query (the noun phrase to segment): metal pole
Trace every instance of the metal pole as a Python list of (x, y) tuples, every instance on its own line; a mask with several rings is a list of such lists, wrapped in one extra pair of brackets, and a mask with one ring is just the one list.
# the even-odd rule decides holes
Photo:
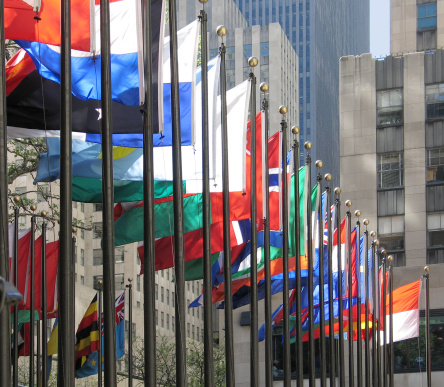
[(103, 368), (102, 361), (103, 354), (102, 339), (103, 333), (102, 326), (103, 320), (102, 316), (103, 304), (103, 299), (102, 295), (103, 287), (103, 281), (99, 279), (98, 284), (98, 313), (99, 337), (98, 362), (98, 387), (102, 387), (103, 384), (102, 379)]
[(212, 280), (211, 243), (210, 225), (211, 207), (209, 185), (209, 123), (208, 100), (208, 48), (207, 25), (207, 14), (204, 9), (204, 1), (200, 0), (203, 8), (200, 12), (201, 28), (201, 48), (202, 100), (202, 138), (203, 150), (202, 154), (203, 178), (202, 184), (203, 204), (203, 270), (204, 302), (204, 378), (206, 387), (212, 387), (214, 383), (213, 348), (213, 339), (212, 292)]
[(370, 371), (370, 346), (369, 315), (370, 301), (369, 292), (370, 294), (369, 273), (370, 270), (369, 265), (369, 253), (368, 255), (369, 247), (369, 233), (367, 227), (369, 223), (369, 219), (364, 219), (363, 223), (366, 228), (364, 234), (365, 241), (364, 248), (364, 260), (365, 258), (364, 269), (365, 276), (364, 285), (365, 311), (365, 386), (370, 387), (370, 382), (371, 378)]
[(176, 382), (177, 386), (185, 386), (187, 377), (186, 368), (186, 345), (185, 322), (185, 284), (184, 221), (182, 171), (180, 114), (179, 93), (178, 58), (177, 26), (176, 19), (177, 15), (176, 6), (176, 0), (169, 0), (169, 17), (170, 51), (171, 89), (172, 113), (173, 164), (174, 228), (175, 268), (176, 307), (175, 311), (176, 315)]
[(262, 140), (264, 152), (263, 157), (263, 178), (264, 224), (264, 262), (265, 292), (264, 303), (265, 309), (265, 385), (270, 386), (273, 384), (273, 373), (272, 318), (271, 291), (270, 242), (269, 199), (269, 171), (268, 148), (269, 118), (269, 105), (266, 96), (270, 86), (266, 83), (261, 83), (260, 88), (264, 95), (262, 106), (264, 114), (265, 127), (262, 131)]
[[(284, 385), (290, 385), (291, 381), (291, 364), (290, 341), (290, 330), (289, 307), (289, 279), (288, 275), (289, 263), (289, 258), (288, 243), (284, 242), (282, 250), (283, 264), (283, 347), (283, 355)], [(288, 241), (288, 236), (289, 232), (288, 227), (288, 196), (286, 159), (287, 151), (287, 124), (285, 120), (285, 115), (288, 109), (284, 106), (280, 106), (279, 111), (283, 117), (281, 121), (282, 141), (282, 213), (283, 241)]]
[(256, 187), (257, 183), (256, 168), (257, 161), (256, 130), (256, 78), (253, 72), (258, 63), (257, 57), (250, 57), (248, 61), (251, 71), (249, 76), (251, 84), (250, 103), (250, 132), (251, 180), (250, 204), (251, 216), (251, 235), (250, 239), (251, 247), (251, 264), (250, 289), (251, 293), (250, 312), (250, 384), (254, 386), (259, 384), (258, 373), (259, 364), (258, 355), (258, 299), (257, 276), (257, 200)]
[[(31, 277), (30, 282), (30, 335), (29, 350), (30, 348), (29, 369), (29, 386), (32, 387), (34, 386), (35, 376), (35, 366), (34, 362), (35, 348), (35, 316), (34, 318), (35, 310), (35, 246), (35, 229), (36, 219), (34, 213), (31, 217), (31, 258), (30, 267), (31, 271), (30, 276)], [(30, 210), (35, 211), (37, 207), (36, 205), (32, 205)], [(26, 293), (25, 297), (28, 295)]]
[[(300, 150), (299, 141), (299, 137), (300, 127), (293, 127), (292, 132), (294, 135), (294, 183), (295, 201), (294, 205), (295, 217), (295, 260), (296, 280), (295, 289), (302, 289), (301, 269), (300, 250), (301, 252), (300, 239), (300, 203), (299, 196), (300, 192), (299, 181)], [(302, 313), (302, 309), (301, 305), (302, 301), (301, 292), (297, 290), (296, 295), (296, 314), (298, 317), (296, 320), (296, 369), (297, 387), (303, 387), (303, 352), (302, 329), (302, 323), (301, 319)]]
[(349, 386), (352, 387), (354, 386), (354, 353), (353, 330), (354, 319), (353, 316), (353, 303), (352, 284), (353, 280), (352, 271), (352, 262), (351, 229), (351, 215), (350, 208), (352, 204), (351, 200), (346, 200), (345, 204), (348, 209), (346, 212), (347, 220), (347, 225), (346, 229), (347, 235), (346, 247), (347, 251), (348, 271), (348, 308), (349, 306), (348, 315), (348, 333), (349, 355), (348, 353), (349, 361)]
[(336, 187), (334, 191), (336, 195), (335, 203), (336, 209), (337, 242), (337, 255), (338, 273), (339, 275), (338, 282), (339, 322), (339, 379), (340, 377), (339, 386), (345, 386), (345, 368), (344, 345), (343, 312), (343, 303), (344, 295), (342, 283), (342, 273), (343, 269), (342, 265), (341, 248), (341, 225), (340, 208), (341, 202), (340, 197), (341, 191), (340, 187)]
[(144, 320), (144, 338), (145, 342), (144, 353), (144, 364), (145, 368), (144, 377), (144, 381), (145, 385), (152, 386), (156, 385), (156, 343), (155, 306), (155, 247), (154, 243), (155, 239), (154, 228), (154, 194), (153, 143), (154, 124), (153, 111), (154, 98), (153, 94), (152, 59), (151, 6), (151, 0), (142, 0), (142, 22), (143, 28), (144, 82), (145, 97), (143, 115), (143, 135), (144, 139), (143, 150), (143, 178), (144, 220), (144, 258), (143, 294), (144, 306), (143, 312)]
[(374, 239), (376, 235), (376, 231), (371, 231), (369, 235), (373, 238), (371, 246), (371, 257), (373, 265), (372, 281), (373, 283), (373, 303), (372, 312), (373, 316), (372, 321), (372, 386), (378, 386), (378, 344), (377, 339), (378, 333), (377, 328), (379, 325), (379, 317), (377, 309), (377, 303), (378, 299), (377, 293), (379, 284), (378, 277), (379, 273), (378, 268), (378, 264), (376, 256), (376, 244)]
[(129, 326), (128, 331), (128, 381), (128, 387), (132, 387), (133, 383), (133, 365), (132, 346), (132, 342), (133, 338), (132, 337), (133, 333), (132, 326), (132, 284), (133, 278), (128, 278), (129, 284), (125, 286), (128, 288), (128, 322)]
[(426, 327), (425, 331), (426, 339), (426, 346), (427, 368), (427, 387), (432, 387), (431, 374), (431, 357), (430, 322), (430, 293), (429, 274), (430, 269), (427, 265), (424, 269), (426, 273), (422, 276), (425, 278), (426, 290), (426, 308), (425, 312), (426, 316)]
[(390, 355), (389, 362), (389, 383), (390, 387), (394, 387), (394, 356), (393, 349), (394, 351), (393, 342), (393, 256), (390, 255), (388, 258), (389, 264), (389, 357)]
[[(47, 286), (46, 263), (46, 244), (47, 222), (43, 220), (42, 229), (42, 240), (41, 263), (41, 298), (42, 320), (42, 332), (41, 336), (42, 340), (42, 370), (41, 374), (42, 386), (47, 387), (47, 372), (48, 374), (47, 365), (47, 323)], [(46, 218), (46, 212), (42, 210), (41, 216)]]
[(356, 223), (357, 232), (356, 239), (356, 262), (355, 266), (356, 270), (357, 304), (357, 385), (360, 386), (362, 385), (362, 362), (363, 358), (362, 353), (362, 347), (361, 310), (362, 297), (361, 290), (361, 234), (359, 216), (360, 218), (361, 213), (359, 210), (355, 210), (355, 215), (358, 219)]
[[(321, 200), (319, 201), (318, 214), (318, 222), (319, 244), (318, 248), (319, 262), (319, 294), (320, 316), (320, 362), (321, 382), (321, 386), (326, 386), (326, 368), (327, 364), (326, 357), (326, 346), (325, 323), (325, 302), (324, 285), (325, 281), (324, 268), (324, 223), (325, 215)], [(317, 160), (315, 164), (318, 169), (317, 179), (318, 183), (318, 194), (322, 196), (322, 180), (321, 169), (324, 163), (320, 160)]]
[[(19, 217), (19, 209), (18, 205), (22, 202), (20, 197), (17, 196), (13, 198), (16, 205), (14, 209), (14, 284), (18, 290), (19, 287), (18, 282), (18, 255), (18, 239), (19, 227), (18, 223)], [(19, 325), (18, 318), (18, 304), (14, 304), (14, 331), (13, 354), (13, 386), (16, 387), (18, 386), (18, 326)]]
[(72, 108), (71, 85), (71, 0), (66, 0), (61, 3), (61, 36), (61, 121), (61, 144), (60, 208), (61, 212), (60, 223), (59, 284), (59, 299), (63, 301), (59, 305), (59, 313), (58, 330), (59, 334), (58, 359), (58, 386), (70, 387), (75, 385), (75, 367), (74, 352), (72, 347), (75, 342), (75, 327), (74, 310), (75, 300), (73, 291), (74, 283), (72, 229)]
[[(329, 342), (330, 348), (329, 347), (330, 380), (330, 387), (335, 387), (336, 383), (336, 358), (335, 353), (334, 314), (333, 268), (332, 249), (333, 242), (332, 225), (331, 202), (331, 189), (329, 185), (332, 178), (332, 174), (328, 173), (323, 177), (327, 182), (326, 190), (327, 194), (327, 212), (328, 234), (328, 289), (329, 311)], [(338, 296), (338, 302), (341, 300)]]
[(104, 320), (104, 347), (107, 349), (104, 352), (104, 384), (108, 387), (112, 387), (117, 385), (116, 369), (116, 334), (115, 311), (115, 269), (114, 246), (114, 223), (113, 210), (114, 206), (113, 173), (112, 115), (111, 104), (111, 70), (110, 47), (110, 17), (109, 4), (108, 0), (100, 0), (101, 47), (102, 61), (101, 65), (102, 77), (101, 81), (102, 103), (102, 150), (103, 154), (102, 171), (102, 181), (103, 203), (102, 215), (103, 221), (103, 298)]
[(307, 247), (306, 252), (308, 264), (308, 302), (309, 334), (309, 387), (315, 387), (315, 349), (314, 326), (314, 299), (313, 301), (314, 282), (313, 263), (314, 259), (313, 255), (312, 232), (312, 214), (311, 191), (311, 157), (309, 151), (313, 145), (309, 142), (305, 142), (304, 146), (307, 151), (306, 162), (306, 178), (308, 182), (307, 186), (308, 186), (306, 194), (307, 196), (307, 200), (304, 204), (306, 209), (307, 219), (304, 219), (306, 227), (307, 233), (305, 236)]
[[(381, 287), (382, 279), (380, 276), (379, 268), (381, 260), (379, 248), (379, 241), (375, 239), (375, 251), (376, 269), (376, 289), (377, 301), (376, 305), (377, 311), (377, 323), (376, 338), (376, 348), (377, 380), (377, 385), (382, 387), (382, 374), (381, 376), (382, 368), (381, 360), (382, 356), (382, 347), (381, 343), (382, 325), (383, 316), (382, 316), (381, 293)], [(382, 266), (381, 268), (381, 274), (382, 272)]]
[[(5, 46), (4, 19), (4, 0), (0, 0), (0, 50), (1, 54), (0, 63), (0, 86), (1, 90), (0, 115), (0, 178), (3, 183), (0, 186), (0, 276), (6, 280), (9, 278), (8, 225), (8, 201), (7, 168), (7, 122), (6, 115), (7, 111), (6, 106), (5, 55), (6, 51)], [(11, 347), (9, 311), (7, 307), (0, 309), (0, 385), (5, 386), (10, 385), (11, 381)]]
[[(225, 63), (226, 47), (222, 41), (219, 51), (221, 56), (220, 81), (221, 105), (222, 149), (222, 163), (223, 185), (223, 218), (224, 240), (224, 286), (225, 304), (224, 308), (225, 322), (225, 352), (226, 374), (226, 383), (227, 387), (232, 387), (235, 385), (234, 364), (233, 333), (233, 317), (232, 312), (233, 308), (232, 293), (231, 253), (230, 236), (229, 201), (229, 177), (228, 164), (227, 111), (226, 88), (226, 70)], [(223, 26), (217, 27), (217, 34), (222, 38), (226, 35), (227, 29)]]
[(383, 386), (387, 387), (387, 344), (386, 346), (387, 340), (387, 323), (386, 319), (387, 313), (386, 307), (387, 291), (386, 268), (386, 250), (381, 250), (382, 258), (383, 275), (382, 282), (382, 312), (383, 332), (382, 355), (382, 369), (383, 375), (382, 373)]

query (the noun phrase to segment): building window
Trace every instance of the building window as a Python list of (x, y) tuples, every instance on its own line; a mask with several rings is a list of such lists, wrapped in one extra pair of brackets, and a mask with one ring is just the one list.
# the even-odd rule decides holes
[(393, 89), (391, 90), (377, 91), (377, 125), (384, 126), (399, 125), (403, 123), (403, 98), (402, 89)]
[(81, 239), (84, 239), (85, 235), (84, 225), (82, 222), (80, 225), (80, 231)]
[(175, 294), (176, 293), (172, 292), (172, 307), (175, 307)]
[(405, 202), (404, 193), (404, 189), (394, 189), (390, 190), (386, 190), (378, 191), (377, 194), (378, 216), (382, 217), (396, 215), (400, 215), (404, 214)]
[(155, 309), (155, 321), (157, 327), (158, 325), (158, 311), (159, 310)]
[(164, 312), (161, 312), (161, 327), (164, 328)]
[[(115, 290), (123, 290), (125, 289), (124, 280), (124, 274), (122, 273), (120, 273), (115, 275)], [(93, 277), (93, 288), (97, 290), (99, 289), (99, 286), (98, 281), (103, 281), (103, 275), (97, 275)]]
[(83, 286), (84, 284), (84, 277), (82, 274), (80, 277), (80, 282)]
[(161, 287), (161, 302), (164, 302), (164, 287)]
[(100, 203), (96, 203), (98, 204), (94, 204), (93, 209), (94, 212), (97, 212), (102, 211), (103, 207), (104, 206)]
[(84, 249), (81, 249), (80, 256), (81, 254), (80, 260), (80, 264), (83, 266), (85, 266), (85, 253)]
[(433, 214), (428, 214), (427, 219), (427, 263), (429, 264), (444, 263), (444, 213), (435, 213)]
[(187, 309), (187, 313), (190, 314), (190, 310), (189, 305), (190, 305), (190, 301), (191, 300), (187, 299), (187, 307), (188, 305)]
[[(425, 327), (425, 313), (421, 309), (420, 317), (419, 337), (414, 338), (394, 343), (394, 356), (395, 362), (394, 371), (402, 373), (407, 372), (424, 372), (426, 365), (426, 350)], [(430, 311), (430, 332), (431, 354), (431, 365), (432, 371), (444, 370), (444, 309), (434, 310)]]
[(171, 318), (172, 330), (174, 333), (175, 329), (175, 316), (173, 316)]
[(444, 182), (444, 148), (436, 148), (427, 150), (427, 182), (430, 183)]
[(168, 288), (166, 291), (166, 302), (168, 306), (170, 302), (169, 299), (170, 293)]
[(166, 314), (166, 329), (169, 330), (169, 314)]
[(141, 306), (141, 305), (140, 301), (137, 301), (136, 304), (137, 308), (140, 308)]
[(101, 222), (95, 222), (93, 225), (93, 237), (94, 239), (98, 239), (102, 237), (103, 231), (103, 226)]
[(96, 266), (101, 265), (103, 264), (102, 249), (93, 249), (93, 265)]
[(82, 201), (81, 206), (81, 212), (84, 212), (84, 204)]
[(158, 300), (158, 284), (155, 284), (155, 299)]
[(187, 323), (187, 337), (190, 338), (190, 323)]
[(140, 279), (140, 275), (137, 275), (136, 278), (136, 290), (140, 292), (140, 287), (141, 289), (140, 282), (141, 284)]
[(378, 188), (380, 189), (402, 187), (403, 185), (403, 154), (399, 152), (394, 153), (386, 153), (378, 155)]
[(426, 85), (426, 109), (427, 119), (435, 119), (444, 118), (444, 83), (439, 84)]
[(423, 4), (417, 6), (417, 27), (418, 31), (422, 31), (430, 29), (437, 29), (437, 7), (436, 3), (431, 3), (429, 4)]
[(124, 261), (124, 247), (116, 247), (115, 250), (115, 262), (118, 263), (123, 263)]
[(74, 246), (74, 262), (77, 263), (77, 246)]
[(380, 246), (386, 249), (388, 255), (392, 255), (394, 259), (393, 262), (393, 266), (397, 267), (401, 266), (405, 266), (404, 238), (404, 234), (392, 234), (388, 235), (379, 235)]

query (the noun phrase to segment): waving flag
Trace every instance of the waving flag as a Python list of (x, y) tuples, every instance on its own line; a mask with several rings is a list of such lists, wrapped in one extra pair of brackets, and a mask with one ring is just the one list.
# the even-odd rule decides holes
[[(58, 0), (5, 0), (4, 7), (5, 39), (35, 41), (60, 46), (61, 42), (61, 2)], [(71, 17), (73, 21), (71, 28), (71, 45), (73, 49), (85, 51), (89, 51), (91, 46), (90, 5), (90, 0), (73, 0), (71, 3)]]

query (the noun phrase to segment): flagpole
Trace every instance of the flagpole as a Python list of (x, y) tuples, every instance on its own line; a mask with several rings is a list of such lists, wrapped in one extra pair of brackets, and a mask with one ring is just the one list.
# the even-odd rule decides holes
[(355, 263), (356, 271), (357, 299), (357, 385), (360, 386), (362, 385), (362, 340), (361, 333), (362, 335), (361, 322), (361, 274), (361, 249), (360, 251), (361, 244), (360, 240), (361, 236), (361, 233), (359, 217), (361, 216), (360, 210), (355, 210), (355, 216), (357, 217), (356, 228), (357, 226), (356, 247), (356, 265)]
[(254, 386), (259, 384), (258, 371), (259, 364), (258, 359), (258, 299), (257, 276), (257, 200), (256, 187), (257, 183), (256, 168), (257, 161), (256, 126), (256, 77), (254, 74), (254, 69), (258, 64), (258, 59), (255, 57), (250, 57), (248, 63), (251, 68), (249, 76), (251, 82), (250, 105), (250, 132), (251, 178), (250, 203), (251, 215), (251, 265), (250, 288), (251, 293), (250, 314), (250, 384)]
[(61, 108), (61, 137), (60, 152), (61, 156), (60, 173), (60, 224), (59, 277), (59, 299), (63, 302), (59, 302), (58, 339), (58, 367), (57, 382), (58, 386), (70, 387), (75, 385), (75, 361), (72, 346), (75, 341), (75, 320), (74, 315), (75, 299), (73, 291), (74, 281), (73, 249), (72, 238), (72, 105), (71, 82), (71, 0), (61, 2)]
[[(320, 316), (320, 361), (321, 383), (321, 387), (326, 385), (326, 346), (325, 323), (325, 305), (324, 282), (324, 230), (325, 226), (324, 224), (325, 214), (323, 213), (322, 198), (319, 202), (318, 212), (318, 226), (319, 238), (318, 242), (319, 244), (318, 249), (319, 263), (319, 294)], [(320, 160), (317, 160), (315, 164), (318, 170), (317, 178), (318, 184), (318, 194), (322, 196), (322, 180), (321, 169), (324, 163)]]
[[(19, 206), (21, 203), (21, 199), (19, 196), (15, 196), (14, 199), (15, 206), (14, 211), (14, 284), (17, 289), (19, 288), (18, 283), (18, 239), (19, 227), (18, 223), (19, 217)], [(18, 387), (18, 327), (19, 323), (18, 318), (18, 302), (14, 306), (14, 326), (13, 357), (13, 387)]]
[[(369, 246), (368, 239), (369, 235), (367, 227), (369, 223), (370, 223), (368, 219), (364, 219), (363, 223), (366, 227), (364, 232), (365, 242), (364, 252), (365, 262), (364, 272), (365, 272), (364, 288), (365, 308), (365, 386), (370, 387), (370, 350), (369, 343), (370, 345), (369, 334), (369, 314), (370, 302), (369, 295), (370, 291), (369, 276), (369, 259), (368, 254)], [(372, 327), (374, 327), (374, 317)]]
[(394, 351), (393, 342), (393, 284), (393, 256), (389, 254), (388, 258), (389, 266), (389, 357), (390, 355), (389, 362), (389, 383), (390, 387), (394, 387), (394, 356), (393, 349)]
[(345, 386), (345, 368), (344, 345), (343, 310), (343, 298), (344, 298), (342, 282), (342, 274), (343, 268), (342, 268), (341, 245), (341, 221), (340, 212), (341, 200), (340, 195), (342, 191), (340, 187), (336, 187), (334, 191), (336, 195), (335, 203), (336, 207), (336, 215), (337, 237), (337, 249), (338, 271), (339, 276), (338, 281), (338, 301), (339, 306), (338, 310), (339, 316), (339, 379), (340, 377), (339, 386)]
[(382, 375), (383, 387), (387, 387), (387, 345), (386, 347), (387, 337), (386, 333), (387, 331), (387, 325), (386, 318), (387, 314), (386, 305), (387, 292), (386, 269), (386, 250), (382, 248), (381, 252), (382, 258), (382, 266), (383, 270), (382, 271), (383, 275), (382, 282), (382, 311), (383, 331), (382, 356), (382, 370), (383, 374)]
[(202, 5), (202, 9), (199, 17), (201, 21), (201, 56), (202, 92), (202, 139), (203, 149), (202, 153), (203, 179), (202, 183), (203, 219), (203, 265), (204, 321), (204, 378), (206, 387), (212, 387), (214, 383), (213, 348), (213, 342), (212, 331), (213, 327), (212, 304), (212, 273), (211, 250), (210, 215), (211, 217), (209, 183), (209, 127), (208, 96), (208, 47), (207, 24), (207, 14), (205, 11), (205, 3), (209, 0), (199, 0)]
[(425, 266), (424, 269), (425, 273), (422, 277), (425, 279), (426, 289), (426, 308), (425, 312), (426, 322), (425, 332), (426, 338), (426, 349), (427, 365), (426, 363), (427, 369), (427, 387), (432, 387), (431, 376), (431, 356), (430, 323), (430, 294), (429, 273), (430, 269), (429, 266)]
[[(299, 183), (299, 175), (300, 153), (299, 136), (300, 128), (295, 126), (291, 128), (294, 135), (294, 150), (293, 154), (294, 160), (294, 193), (295, 201), (294, 205), (295, 217), (295, 236), (294, 234), (295, 242), (295, 262), (296, 280), (295, 289), (302, 289), (301, 269), (300, 250), (301, 252), (300, 241), (300, 205), (299, 194), (300, 190)], [(296, 320), (296, 369), (297, 387), (303, 387), (303, 352), (302, 329), (302, 323), (301, 319), (302, 313), (301, 301), (302, 303), (301, 291), (296, 291), (296, 316), (299, 316)]]
[(371, 258), (373, 263), (373, 274), (372, 278), (373, 286), (373, 306), (372, 311), (373, 315), (372, 324), (372, 386), (379, 386), (378, 365), (378, 345), (379, 347), (378, 338), (379, 321), (378, 306), (378, 297), (379, 279), (378, 281), (379, 273), (379, 266), (377, 261), (376, 250), (376, 241), (375, 239), (376, 235), (376, 231), (371, 231), (370, 235), (372, 238), (372, 245), (371, 243), (372, 254)]
[(283, 353), (284, 385), (290, 385), (291, 381), (291, 364), (290, 341), (290, 330), (289, 307), (289, 278), (288, 274), (289, 264), (288, 237), (289, 230), (288, 227), (288, 197), (287, 174), (287, 164), (286, 160), (287, 150), (287, 123), (285, 120), (285, 115), (288, 111), (287, 107), (282, 104), (279, 108), (279, 112), (282, 116), (281, 122), (282, 142), (281, 156), (282, 160), (282, 209), (283, 243), (282, 253), (283, 259), (283, 332)]
[[(0, 185), (0, 217), (1, 221), (0, 246), (0, 276), (6, 280), (9, 278), (8, 225), (8, 201), (7, 168), (7, 110), (6, 105), (5, 54), (4, 9), (4, 0), (0, 0), (0, 50), (1, 54), (0, 67), (0, 86), (1, 90), (0, 115), (0, 171), (1, 181), (5, 183)], [(11, 345), (9, 312), (8, 308), (1, 308), (0, 313), (0, 385), (5, 386), (11, 384)]]
[(132, 326), (132, 284), (133, 278), (128, 278), (129, 285), (128, 283), (125, 288), (128, 288), (128, 324), (129, 324), (128, 331), (128, 387), (132, 387), (133, 383), (133, 366), (132, 343), (132, 337), (133, 333)]
[(269, 203), (269, 161), (268, 156), (269, 110), (269, 106), (266, 94), (269, 90), (269, 85), (264, 82), (260, 84), (260, 89), (264, 96), (262, 104), (262, 109), (264, 113), (265, 127), (262, 132), (263, 156), (263, 191), (264, 211), (263, 215), (264, 229), (264, 264), (265, 286), (265, 295), (264, 299), (265, 309), (265, 385), (270, 386), (273, 384), (273, 368), (272, 323), (271, 287), (270, 238)]
[(102, 379), (102, 358), (103, 354), (102, 341), (103, 330), (102, 332), (102, 309), (103, 299), (102, 295), (103, 287), (103, 281), (99, 279), (98, 284), (98, 316), (99, 336), (98, 347), (99, 345), (98, 352), (98, 387), (102, 387), (103, 384)]
[(307, 151), (306, 160), (306, 178), (308, 182), (307, 195), (307, 200), (304, 204), (306, 208), (307, 217), (304, 221), (307, 229), (307, 233), (305, 236), (307, 247), (306, 251), (308, 264), (308, 307), (309, 329), (309, 387), (315, 387), (315, 349), (314, 326), (314, 299), (313, 295), (314, 287), (313, 259), (312, 227), (312, 214), (311, 191), (311, 157), (309, 151), (312, 146), (311, 142), (306, 141), (304, 146)]
[[(31, 271), (30, 288), (29, 295), (30, 293), (30, 320), (30, 339), (29, 348), (30, 352), (29, 365), (29, 386), (32, 387), (34, 386), (35, 370), (34, 358), (35, 338), (34, 310), (35, 310), (35, 257), (35, 233), (36, 215), (33, 213), (31, 217), (31, 258), (30, 267)], [(35, 211), (38, 207), (34, 204), (30, 206), (31, 211)], [(25, 293), (28, 293), (26, 290), (25, 289)], [(27, 294), (25, 294), (26, 298)]]
[(229, 186), (228, 155), (227, 115), (226, 82), (226, 73), (225, 60), (226, 48), (223, 39), (227, 33), (227, 28), (220, 25), (217, 29), (217, 34), (222, 40), (219, 50), (221, 56), (220, 79), (221, 106), (222, 148), (222, 164), (223, 186), (223, 219), (224, 241), (224, 288), (225, 304), (224, 308), (225, 328), (225, 348), (226, 378), (225, 382), (227, 387), (234, 387), (235, 383), (234, 366), (233, 331), (233, 312), (232, 289), (231, 256), (230, 229), (229, 204)]
[[(41, 264), (41, 299), (42, 321), (42, 332), (41, 336), (42, 342), (42, 381), (41, 385), (45, 387), (47, 386), (47, 360), (46, 362), (47, 354), (47, 285), (46, 262), (46, 240), (47, 224), (46, 220), (44, 220), (42, 224), (42, 241)], [(46, 211), (41, 211), (41, 216), (45, 219), (47, 214)]]
[[(377, 290), (377, 315), (378, 319), (377, 332), (376, 344), (377, 358), (377, 371), (378, 386), (380, 387), (383, 385), (382, 378), (382, 347), (381, 343), (382, 325), (383, 316), (382, 316), (381, 293), (381, 286), (382, 278), (380, 278), (379, 268), (381, 260), (381, 253), (379, 247), (379, 240), (374, 240), (375, 248), (375, 256), (377, 271), (377, 282), (376, 280)], [(381, 271), (382, 273), (382, 266)]]
[(353, 326), (354, 322), (353, 313), (353, 305), (352, 282), (353, 279), (352, 274), (352, 264), (351, 260), (352, 258), (351, 235), (351, 215), (350, 208), (352, 204), (351, 200), (346, 200), (345, 204), (347, 208), (348, 208), (346, 212), (347, 222), (346, 232), (347, 232), (346, 242), (348, 273), (348, 338), (349, 352), (348, 356), (349, 364), (349, 386), (352, 387), (354, 386), (354, 357)]
[[(334, 322), (334, 302), (333, 279), (333, 266), (332, 247), (333, 241), (331, 211), (331, 189), (329, 184), (332, 179), (332, 175), (328, 173), (323, 176), (327, 183), (326, 187), (327, 197), (327, 214), (328, 236), (328, 291), (329, 313), (329, 345), (330, 379), (330, 387), (335, 387), (336, 383), (336, 366), (335, 345)], [(338, 302), (340, 299), (338, 296)]]
[(144, 93), (143, 126), (143, 136), (144, 140), (143, 149), (143, 194), (144, 204), (143, 208), (144, 220), (144, 225), (150, 225), (150, 227), (144, 227), (144, 254), (145, 258), (143, 264), (144, 271), (143, 282), (143, 296), (144, 336), (145, 345), (144, 348), (144, 384), (151, 386), (156, 385), (156, 340), (155, 305), (155, 236), (153, 224), (154, 224), (154, 186), (153, 149), (154, 117), (153, 107), (154, 101), (152, 71), (152, 46), (151, 19), (151, 0), (142, 0), (143, 53)]

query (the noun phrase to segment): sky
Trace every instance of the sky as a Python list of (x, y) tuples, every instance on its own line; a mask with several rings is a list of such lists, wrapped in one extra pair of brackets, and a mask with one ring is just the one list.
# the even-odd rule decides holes
[(384, 57), (388, 55), (390, 51), (390, 0), (370, 0), (370, 51), (373, 57)]

